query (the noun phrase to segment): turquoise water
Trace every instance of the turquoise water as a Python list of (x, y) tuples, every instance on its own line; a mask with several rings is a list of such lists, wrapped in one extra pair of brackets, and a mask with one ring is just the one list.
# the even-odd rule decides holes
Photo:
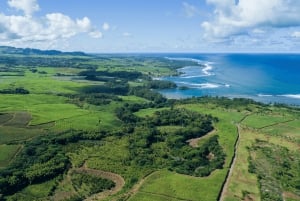
[(172, 98), (179, 98), (205, 96), (217, 96), (250, 98), (259, 101), (267, 103), (273, 102), (300, 105), (300, 54), (170, 54), (162, 56), (169, 59), (182, 60), (196, 60), (201, 66), (187, 66), (178, 70), (182, 75), (174, 77), (164, 77), (163, 79), (175, 82), (179, 86), (185, 86), (190, 88), (186, 90), (174, 89), (160, 91), (166, 96)]

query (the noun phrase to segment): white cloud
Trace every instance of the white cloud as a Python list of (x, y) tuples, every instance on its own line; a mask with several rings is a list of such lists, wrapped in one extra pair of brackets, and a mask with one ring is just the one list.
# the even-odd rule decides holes
[(125, 37), (131, 37), (132, 35), (132, 34), (128, 32), (124, 32), (122, 35)]
[(103, 36), (102, 32), (98, 31), (92, 31), (94, 32), (90, 32), (89, 35), (93, 38), (97, 38), (95, 39), (99, 38), (102, 38)]
[(110, 25), (106, 22), (104, 24), (103, 22), (102, 28), (104, 31), (108, 31), (110, 29)]
[(214, 17), (212, 20), (203, 22), (202, 26), (205, 32), (205, 37), (213, 37), (222, 38), (238, 34), (245, 34), (252, 30), (256, 28), (265, 27), (276, 27), (280, 28), (283, 27), (300, 26), (300, 1), (298, 0), (240, 0), (237, 2), (234, 0), (207, 0), (207, 3), (212, 4), (215, 8), (214, 13)]
[(87, 31), (91, 29), (92, 28), (91, 21), (90, 22), (89, 18), (85, 17), (81, 19), (77, 19), (76, 22), (76, 24), (83, 30), (87, 30)]
[(256, 28), (252, 30), (252, 33), (257, 34), (264, 34), (265, 32), (265, 31), (261, 29)]
[(300, 38), (300, 31), (296, 31), (292, 33), (291, 36), (296, 38)]
[(39, 43), (43, 43), (46, 45), (50, 43), (55, 44), (55, 41), (63, 40), (79, 34), (84, 33), (88, 34), (91, 38), (102, 38), (102, 33), (95, 28), (88, 17), (84, 17), (81, 19), (73, 19), (68, 16), (61, 13), (49, 13), (42, 17), (33, 17), (32, 15), (34, 11), (38, 10), (39, 6), (35, 0), (8, 0), (8, 4), (12, 7), (19, 9), (24, 11), (24, 15), (6, 15), (0, 12), (0, 45), (3, 44), (17, 45), (22, 46), (22, 44), (28, 44), (37, 42)]
[(186, 2), (184, 2), (182, 3), (183, 7), (185, 16), (189, 18), (193, 17), (198, 14), (199, 14), (199, 10), (194, 6)]
[(25, 15), (29, 15), (29, 16), (33, 14), (34, 12), (39, 10), (39, 6), (36, 1), (37, 0), (8, 0), (8, 2), (7, 2), (9, 6), (18, 10), (24, 11)]

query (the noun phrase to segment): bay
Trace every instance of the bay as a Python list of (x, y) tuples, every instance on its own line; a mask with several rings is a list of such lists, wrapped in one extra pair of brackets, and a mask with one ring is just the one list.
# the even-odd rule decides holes
[[(159, 91), (169, 98), (180, 98), (206, 96), (223, 96), (231, 98), (249, 98), (266, 103), (281, 103), (293, 105), (300, 105), (300, 54), (168, 54), (160, 56), (174, 60), (191, 60), (195, 61), (200, 65), (194, 66), (186, 66), (178, 70), (181, 74), (178, 76), (163, 77), (162, 79), (175, 82), (179, 88)], [(188, 88), (184, 90), (178, 89), (180, 88)]]

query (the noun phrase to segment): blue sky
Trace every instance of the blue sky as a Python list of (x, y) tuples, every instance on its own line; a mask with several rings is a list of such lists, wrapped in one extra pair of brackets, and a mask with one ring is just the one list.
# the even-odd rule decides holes
[(45, 49), (57, 49), (65, 51), (108, 52), (300, 52), (300, 0), (188, 0), (88, 0), (84, 1), (80, 0), (1, 0), (0, 5), (0, 45), (7, 45), (19, 47), (27, 47)]

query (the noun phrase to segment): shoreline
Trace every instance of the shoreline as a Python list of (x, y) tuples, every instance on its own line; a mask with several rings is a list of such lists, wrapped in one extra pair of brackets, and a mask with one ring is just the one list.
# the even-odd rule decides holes
[[(201, 66), (185, 66), (181, 68), (176, 69), (179, 75), (173, 76), (165, 76), (158, 79), (165, 80), (173, 82), (178, 86), (176, 89), (171, 89), (159, 90), (158, 92), (164, 96), (169, 99), (180, 99), (196, 97), (203, 97), (207, 96), (212, 97), (226, 97), (231, 99), (236, 98), (240, 98), (251, 99), (257, 102), (268, 104), (282, 104), (290, 106), (295, 106), (300, 107), (300, 93), (296, 91), (293, 93), (280, 93), (276, 94), (259, 92), (254, 88), (247, 92), (247, 88), (243, 94), (243, 90), (239, 84), (233, 82), (234, 84), (229, 83), (225, 83), (227, 80), (221, 79), (219, 83), (217, 78), (215, 78), (216, 74), (213, 71), (214, 67), (212, 66), (213, 62), (206, 61), (192, 58), (178, 58), (164, 57), (171, 60), (177, 60), (181, 61), (183, 60), (196, 62)], [(263, 87), (261, 90), (264, 91)], [(212, 79), (208, 78), (212, 77)]]

